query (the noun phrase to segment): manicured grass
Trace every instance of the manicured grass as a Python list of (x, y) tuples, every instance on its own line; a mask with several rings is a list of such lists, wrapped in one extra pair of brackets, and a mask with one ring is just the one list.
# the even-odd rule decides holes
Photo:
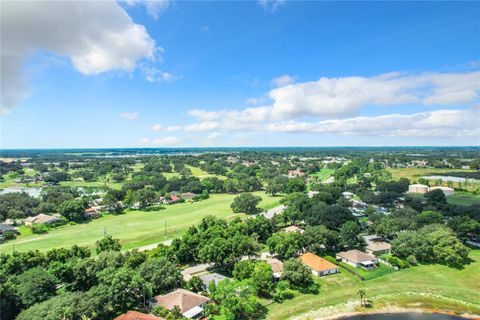
[(401, 178), (407, 178), (411, 180), (416, 180), (422, 176), (426, 176), (435, 175), (440, 173), (455, 172), (474, 172), (475, 170), (456, 169), (446, 168), (393, 168), (387, 170), (391, 173), (394, 180), (397, 180)]
[(106, 187), (112, 189), (120, 190), (123, 184), (119, 183), (103, 181), (98, 181), (88, 182), (81, 180), (73, 180), (71, 181), (64, 181), (60, 182), (60, 186), (77, 187), (93, 187), (104, 188)]
[(396, 272), (394, 269), (387, 266), (381, 263), (380, 263), (378, 267), (376, 269), (372, 270), (366, 270), (362, 268), (355, 268), (354, 270), (366, 280), (369, 280), (384, 276), (391, 273)]
[(447, 196), (447, 199), (448, 203), (459, 205), (463, 205), (467, 206), (480, 203), (480, 195), (476, 195), (465, 193), (459, 193), (451, 196)]
[(305, 294), (279, 304), (273, 303), (268, 306), (269, 312), (268, 319), (287, 319), (295, 316), (299, 319), (312, 319), (324, 317), (326, 312), (347, 312), (347, 305), (352, 302), (358, 302), (359, 298), (357, 291), (362, 288), (367, 290), (367, 299), (372, 300), (374, 309), (380, 309), (386, 306), (396, 306), (406, 308), (429, 308), (457, 312), (467, 312), (480, 315), (480, 250), (472, 250), (469, 257), (474, 261), (461, 270), (435, 264), (418, 266), (387, 274), (367, 281), (361, 282), (345, 271), (338, 274), (315, 279), (321, 285), (319, 294)]
[(321, 181), (323, 181), (329, 178), (334, 173), (334, 169), (332, 169), (324, 167), (320, 171), (310, 175), (312, 176), (319, 177), (317, 178)]
[[(67, 247), (76, 244), (93, 248), (96, 241), (102, 238), (105, 230), (115, 238), (119, 238), (124, 249), (130, 249), (164, 241), (180, 235), (190, 226), (199, 222), (204, 216), (211, 215), (223, 218), (230, 218), (236, 215), (229, 209), (235, 195), (229, 194), (220, 194), (218, 195), (211, 195), (210, 199), (194, 203), (184, 203), (166, 206), (164, 210), (148, 212), (139, 210), (127, 210), (125, 214), (115, 215), (108, 214), (101, 218), (86, 223), (74, 225), (67, 225), (52, 229), (48, 234), (41, 234), (21, 235), (15, 240), (0, 245), (0, 252), (11, 252), (13, 243), (16, 251), (35, 250), (45, 251), (52, 248)], [(269, 208), (278, 204), (281, 198), (266, 196), (264, 192), (256, 192), (255, 194), (262, 196), (263, 200), (259, 206), (263, 208)], [(165, 223), (167, 223), (167, 233), (165, 237)]]
[(227, 178), (226, 177), (221, 175), (213, 174), (211, 174), (205, 171), (198, 167), (194, 167), (189, 165), (186, 165), (185, 167), (191, 170), (193, 176), (197, 177), (200, 179), (204, 179), (210, 177), (216, 177), (223, 180)]
[[(15, 187), (35, 187), (42, 186), (44, 182), (36, 183), (38, 184), (28, 183), (30, 184), (22, 183), (18, 183), (14, 180), (19, 179), (20, 175), (14, 172), (9, 172), (11, 173), (8, 173), (3, 176), (4, 180), (0, 182), (0, 189)], [(25, 173), (25, 176), (30, 176), (30, 177), (34, 176), (37, 172), (36, 170), (30, 168), (26, 168), (24, 169)]]

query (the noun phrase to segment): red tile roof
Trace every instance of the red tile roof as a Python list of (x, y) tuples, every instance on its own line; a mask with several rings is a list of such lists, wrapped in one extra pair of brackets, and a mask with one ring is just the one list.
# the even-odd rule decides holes
[(121, 315), (115, 318), (114, 320), (165, 320), (165, 319), (151, 314), (147, 314), (136, 311), (128, 311), (128, 312)]

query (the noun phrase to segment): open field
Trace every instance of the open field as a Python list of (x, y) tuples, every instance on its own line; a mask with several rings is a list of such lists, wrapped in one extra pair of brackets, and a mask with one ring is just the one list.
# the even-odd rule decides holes
[[(476, 195), (463, 192), (464, 193), (459, 193), (449, 196), (446, 197), (448, 203), (458, 205), (462, 205), (467, 206), (480, 203), (480, 195)], [(423, 194), (415, 193), (409, 193), (410, 196), (420, 199), (424, 199), (424, 195)]]
[(311, 176), (316, 177), (321, 181), (323, 181), (327, 179), (331, 176), (332, 176), (335, 170), (333, 169), (328, 168), (324, 167), (319, 171), (313, 174), (311, 174)]
[(403, 308), (423, 308), (457, 312), (460, 313), (465, 312), (480, 315), (480, 250), (471, 250), (470, 258), (474, 261), (461, 270), (450, 268), (440, 265), (422, 265), (387, 274), (371, 280), (361, 282), (345, 271), (339, 274), (315, 279), (321, 285), (319, 294), (303, 294), (291, 300), (285, 301), (281, 304), (273, 303), (268, 306), (269, 311), (268, 319), (287, 319), (295, 316), (299, 319), (315, 319), (325, 315), (325, 310), (332, 312), (345, 312), (349, 308), (356, 309), (353, 303), (358, 303), (359, 298), (357, 293), (358, 289), (367, 289), (367, 298), (373, 302), (373, 310), (389, 306), (395, 306)]
[(461, 172), (475, 172), (475, 170), (456, 169), (444, 168), (395, 168), (387, 170), (391, 173), (394, 180), (397, 180), (401, 178), (409, 178), (412, 182), (417, 179), (423, 176), (435, 175), (440, 173)]
[(189, 165), (186, 165), (186, 168), (190, 169), (192, 173), (192, 175), (199, 178), (200, 179), (204, 179), (210, 177), (216, 177), (223, 180), (227, 178), (226, 177), (221, 175), (213, 174), (211, 174), (205, 171), (198, 167), (194, 167)]
[[(235, 195), (229, 194), (220, 194), (212, 195), (210, 199), (194, 203), (184, 203), (166, 206), (164, 210), (148, 212), (139, 210), (127, 210), (125, 214), (115, 215), (108, 214), (101, 218), (86, 223), (74, 225), (67, 225), (50, 230), (48, 234), (40, 234), (20, 235), (16, 240), (0, 245), (0, 252), (11, 252), (14, 244), (17, 251), (36, 250), (45, 251), (52, 248), (66, 247), (76, 244), (93, 248), (96, 240), (103, 237), (104, 229), (115, 238), (119, 238), (124, 249), (130, 249), (163, 241), (180, 235), (190, 226), (199, 222), (204, 216), (211, 215), (223, 218), (228, 218), (236, 215), (229, 209)], [(263, 200), (259, 206), (267, 210), (277, 205), (282, 197), (271, 197), (262, 192), (256, 192), (255, 194), (262, 196)], [(165, 221), (167, 225), (167, 234), (165, 238)]]

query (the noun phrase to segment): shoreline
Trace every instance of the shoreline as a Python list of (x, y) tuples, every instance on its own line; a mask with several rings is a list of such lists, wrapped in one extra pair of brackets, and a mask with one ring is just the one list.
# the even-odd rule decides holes
[(424, 308), (408, 308), (392, 307), (394, 306), (368, 311), (370, 310), (358, 311), (347, 311), (324, 317), (316, 318), (314, 319), (319, 320), (340, 320), (347, 317), (357, 316), (361, 315), (382, 314), (408, 313), (436, 314), (446, 315), (460, 317), (466, 319), (479, 320), (480, 316), (475, 315), (466, 313), (460, 314), (450, 311), (441, 310)]

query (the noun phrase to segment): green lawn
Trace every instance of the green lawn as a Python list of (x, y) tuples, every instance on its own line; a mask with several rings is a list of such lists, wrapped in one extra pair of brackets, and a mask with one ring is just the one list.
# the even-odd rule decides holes
[[(464, 193), (460, 193), (449, 196), (446, 197), (448, 203), (458, 205), (462, 205), (467, 206), (475, 204), (480, 203), (480, 195), (476, 195), (468, 193), (462, 192)], [(425, 199), (424, 195), (419, 193), (409, 193), (409, 196), (423, 200)]]
[[(76, 244), (93, 248), (96, 240), (102, 238), (105, 227), (107, 232), (120, 240), (124, 249), (130, 249), (163, 241), (180, 235), (190, 226), (199, 222), (204, 216), (209, 215), (225, 218), (234, 217), (230, 205), (236, 195), (227, 194), (211, 195), (210, 199), (194, 203), (185, 203), (167, 206), (165, 210), (151, 212), (128, 210), (125, 214), (117, 215), (108, 215), (85, 224), (67, 225), (50, 230), (48, 234), (40, 234), (20, 235), (16, 240), (0, 245), (0, 252), (10, 252), (15, 244), (15, 250), (23, 251), (36, 249), (43, 251), (53, 248), (66, 247)], [(278, 205), (281, 197), (271, 197), (262, 192), (256, 192), (255, 194), (262, 196), (263, 200), (259, 206), (265, 209)], [(164, 235), (165, 221), (167, 222), (167, 236)]]
[(331, 176), (332, 176), (335, 170), (333, 169), (328, 168), (324, 167), (319, 171), (313, 174), (311, 174), (311, 176), (318, 177), (319, 180), (322, 181), (326, 180), (327, 179)]
[[(42, 186), (44, 182), (42, 182), (35, 184), (31, 183), (27, 184), (23, 183), (18, 183), (14, 180), (19, 179), (20, 175), (14, 172), (11, 172), (4, 175), (4, 181), (0, 181), (0, 189), (16, 187), (35, 187)], [(35, 170), (30, 168), (26, 168), (24, 170), (25, 172), (25, 176), (33, 176), (38, 172)]]
[(99, 181), (87, 182), (80, 179), (79, 180), (63, 181), (60, 182), (60, 186), (77, 187), (96, 187), (100, 188), (107, 187), (111, 189), (115, 189), (120, 190), (122, 186), (122, 183), (118, 183), (106, 181)]
[(472, 250), (470, 257), (474, 261), (461, 270), (450, 268), (440, 265), (422, 265), (387, 274), (377, 278), (361, 282), (345, 271), (338, 274), (315, 279), (321, 285), (319, 294), (305, 294), (279, 304), (275, 303), (268, 305), (269, 312), (268, 319), (287, 319), (295, 316), (299, 319), (312, 319), (326, 317), (338, 312), (342, 312), (359, 309), (351, 305), (353, 301), (358, 303), (358, 296), (357, 292), (360, 288), (367, 289), (367, 298), (373, 301), (373, 310), (388, 306), (395, 306), (405, 308), (417, 308), (434, 309), (457, 312), (467, 312), (480, 315), (480, 250)]

